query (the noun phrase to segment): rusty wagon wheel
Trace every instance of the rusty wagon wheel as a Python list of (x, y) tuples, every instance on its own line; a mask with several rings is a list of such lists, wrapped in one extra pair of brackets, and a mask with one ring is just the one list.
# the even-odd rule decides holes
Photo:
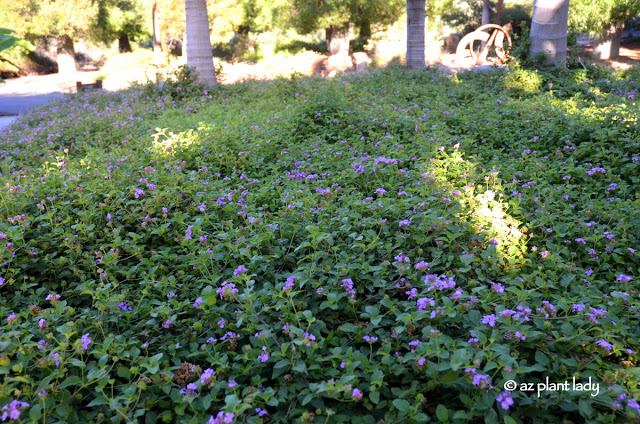
[[(467, 57), (469, 53), (476, 62), (478, 64), (484, 61), (488, 55), (491, 47), (495, 47), (496, 56), (502, 60), (506, 60), (508, 56), (507, 52), (511, 49), (512, 45), (511, 39), (508, 33), (503, 27), (493, 24), (488, 24), (480, 27), (476, 30), (464, 36), (459, 43), (456, 50), (457, 56), (461, 58)], [(505, 38), (507, 41), (507, 47), (505, 50)]]

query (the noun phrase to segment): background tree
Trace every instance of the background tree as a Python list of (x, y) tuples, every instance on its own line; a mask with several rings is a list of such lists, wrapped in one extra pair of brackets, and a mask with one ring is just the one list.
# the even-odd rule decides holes
[(187, 65), (194, 68), (198, 75), (199, 81), (207, 85), (212, 86), (217, 85), (210, 38), (209, 25), (206, 0), (185, 0), (186, 30), (187, 41), (186, 39)]
[(594, 37), (594, 52), (601, 59), (615, 58), (619, 56), (620, 43), (625, 21), (640, 13), (640, 0), (571, 0), (570, 23), (573, 30), (580, 31), (587, 31)]
[(426, 11), (425, 0), (407, 0), (406, 4), (407, 10), (407, 41), (406, 58), (407, 66), (412, 69), (420, 69), (425, 68), (425, 25)]
[(569, 0), (534, 0), (533, 15), (530, 34), (531, 45), (529, 51), (530, 55), (534, 57), (541, 53), (543, 54), (547, 63), (554, 64), (562, 64), (566, 62), (568, 20)]
[(396, 21), (402, 12), (404, 5), (403, 0), (291, 0), (288, 9), (290, 17), (290, 24), (299, 34), (308, 34), (324, 28), (328, 49), (331, 54), (343, 53), (348, 47), (348, 40), (352, 25), (356, 26), (360, 36), (370, 37), (371, 31), (371, 26), (375, 24), (387, 25)]
[(74, 42), (88, 35), (91, 23), (97, 14), (97, 5), (90, 0), (0, 0), (0, 9), (5, 9), (5, 16), (11, 16), (11, 25), (18, 35), (32, 41), (44, 40), (47, 44), (51, 46), (55, 54), (59, 73), (68, 74), (76, 71), (75, 52)]
[[(21, 47), (26, 50), (30, 51), (33, 50), (33, 46), (29, 43), (14, 36), (14, 31), (9, 29), (4, 28), (0, 28), (0, 63), (8, 63), (17, 68), (18, 68), (11, 60), (3, 55), (2, 52), (17, 47)], [(0, 75), (0, 83), (5, 82)]]
[(97, 5), (97, 15), (92, 25), (92, 34), (93, 38), (103, 43), (108, 44), (118, 39), (119, 53), (132, 52), (131, 41), (149, 33), (144, 22), (146, 23), (144, 5), (138, 0), (93, 0)]

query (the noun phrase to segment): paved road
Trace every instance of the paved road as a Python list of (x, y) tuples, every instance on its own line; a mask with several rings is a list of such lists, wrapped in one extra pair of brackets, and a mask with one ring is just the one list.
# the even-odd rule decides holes
[(0, 116), (5, 115), (15, 115), (26, 112), (32, 108), (46, 103), (54, 99), (58, 99), (62, 97), (62, 93), (54, 92), (56, 93), (38, 94), (29, 93), (25, 94), (0, 94)]
[(56, 93), (37, 94), (33, 93), (23, 94), (0, 94), (0, 129), (9, 125), (16, 119), (16, 115), (25, 113), (35, 107), (45, 104), (51, 100), (62, 98), (62, 93), (54, 92)]

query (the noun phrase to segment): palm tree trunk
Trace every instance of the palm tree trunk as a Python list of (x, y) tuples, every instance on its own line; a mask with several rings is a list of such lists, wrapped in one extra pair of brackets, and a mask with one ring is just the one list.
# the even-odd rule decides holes
[(412, 69), (421, 69), (425, 68), (425, 19), (426, 13), (425, 4), (425, 0), (407, 0), (407, 41), (406, 58), (407, 66)]
[(569, 0), (534, 0), (534, 5), (533, 16), (530, 35), (531, 43), (529, 52), (531, 56), (535, 56), (540, 53), (544, 54), (547, 63), (556, 64), (562, 64), (566, 62), (567, 42), (568, 18)]
[(609, 29), (606, 33), (597, 35), (594, 39), (593, 46), (593, 50), (596, 57), (602, 60), (610, 59), (619, 57), (620, 53), (620, 47), (622, 32), (625, 25), (611, 25)]
[(156, 69), (156, 82), (160, 83), (162, 76), (160, 72), (160, 68), (162, 63), (162, 46), (160, 32), (160, 27), (158, 15), (157, 4), (157, 0), (154, 0), (152, 7), (152, 18), (153, 36), (152, 41), (153, 49), (154, 65)]
[(186, 14), (187, 44), (186, 48), (187, 54), (187, 65), (194, 68), (199, 76), (199, 81), (207, 85), (212, 86), (217, 84), (213, 62), (212, 49), (210, 41), (208, 17), (206, 0), (185, 0)]

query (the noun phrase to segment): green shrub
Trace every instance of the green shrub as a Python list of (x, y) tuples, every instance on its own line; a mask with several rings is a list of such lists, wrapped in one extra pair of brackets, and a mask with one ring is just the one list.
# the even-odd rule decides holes
[(520, 69), (515, 69), (508, 72), (504, 80), (504, 88), (508, 90), (513, 90), (517, 92), (528, 93), (537, 93), (541, 90), (543, 83), (543, 78), (536, 70)]
[[(594, 79), (584, 90), (576, 90), (575, 74), (539, 74), (545, 83), (555, 77), (552, 87), (526, 93), (503, 89), (514, 74), (497, 72), (446, 75), (394, 68), (333, 78), (295, 78), (224, 86), (214, 92), (201, 91), (187, 68), (160, 89), (141, 86), (123, 92), (74, 95), (24, 116), (1, 133), (0, 262), (0, 405), (29, 422), (211, 422), (234, 418), (235, 422), (452, 422), (633, 422), (638, 420), (639, 258), (640, 221), (637, 99), (638, 82)], [(598, 390), (543, 390), (546, 384), (577, 380), (598, 384)]]

